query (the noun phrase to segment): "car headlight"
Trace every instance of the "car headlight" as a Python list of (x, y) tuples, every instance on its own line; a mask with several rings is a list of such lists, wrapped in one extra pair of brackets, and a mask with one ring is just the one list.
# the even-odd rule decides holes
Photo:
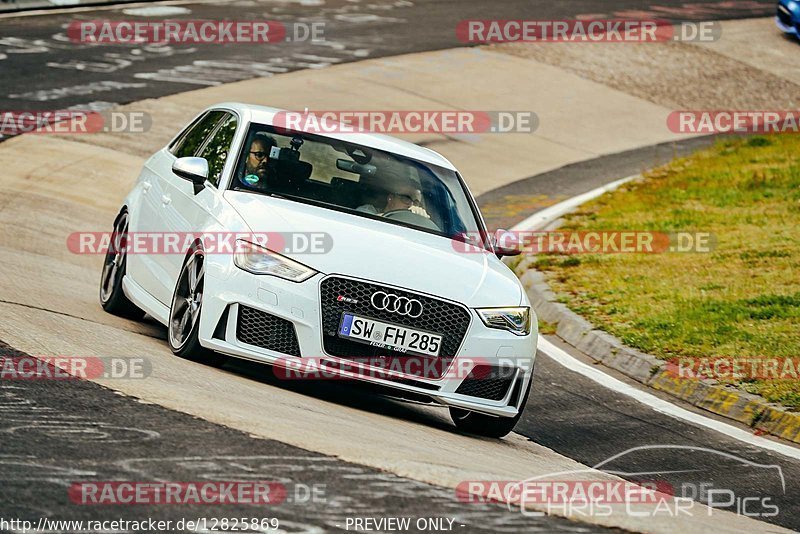
[(295, 282), (302, 282), (317, 274), (315, 270), (291, 259), (272, 251), (244, 240), (237, 240), (234, 262), (237, 267), (254, 274), (272, 275)]
[(484, 323), (487, 327), (500, 329), (509, 331), (520, 336), (528, 335), (530, 332), (530, 307), (510, 307), (508, 308), (484, 308), (476, 310)]

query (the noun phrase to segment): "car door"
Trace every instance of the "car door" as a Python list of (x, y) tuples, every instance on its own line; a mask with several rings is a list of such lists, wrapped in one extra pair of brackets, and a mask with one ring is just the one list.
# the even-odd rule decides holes
[(181, 157), (192, 157), (198, 153), (206, 141), (213, 134), (226, 112), (214, 110), (206, 113), (198, 119), (178, 137), (172, 145), (163, 149), (154, 155), (150, 161), (153, 174), (148, 195), (152, 213), (144, 214), (140, 223), (140, 231), (159, 236), (159, 241), (153, 241), (155, 249), (141, 258), (146, 274), (140, 283), (144, 289), (162, 303), (166, 305), (170, 304), (177, 274), (172, 267), (176, 260), (170, 256), (181, 256), (178, 263), (184, 258), (181, 254), (166, 254), (163, 249), (164, 237), (170, 235), (179, 224), (174, 220), (175, 212), (171, 208), (174, 182), (183, 182), (191, 186), (188, 182), (176, 176), (172, 171), (172, 166), (175, 160)]
[[(155, 231), (160, 225), (156, 218), (160, 210), (160, 198), (162, 194), (157, 166), (158, 154), (148, 159), (145, 163), (139, 177), (137, 185), (139, 193), (135, 201), (128, 206), (130, 214), (129, 223), (129, 232), (131, 237), (143, 235)], [(126, 263), (126, 274), (137, 284), (151, 295), (155, 295), (155, 291), (158, 285), (154, 261), (154, 255), (145, 250), (129, 254)]]
[[(194, 156), (207, 159), (209, 167), (209, 176), (203, 189), (196, 193), (192, 183), (173, 174), (166, 182), (166, 197), (170, 201), (163, 206), (164, 214), (163, 218), (170, 231), (182, 236), (187, 234), (221, 230), (216, 218), (222, 207), (222, 196), (218, 188), (239, 121), (233, 113), (223, 112), (215, 127), (206, 137), (204, 141), (196, 150)], [(170, 298), (182, 266), (186, 250), (182, 250), (179, 254), (164, 254), (163, 259), (170, 283), (168, 288)]]
[[(130, 206), (130, 222), (129, 231), (134, 235), (163, 234), (164, 225), (160, 218), (162, 213), (161, 206), (164, 195), (164, 181), (162, 177), (166, 172), (171, 172), (171, 160), (165, 157), (166, 153), (175, 153), (184, 148), (193, 151), (197, 149), (198, 143), (192, 144), (191, 139), (197, 136), (197, 132), (206, 128), (209, 121), (209, 113), (207, 112), (199, 116), (179, 133), (168, 147), (162, 149), (147, 160), (140, 175), (138, 184), (140, 191), (137, 204)], [(163, 283), (161, 269), (157, 261), (158, 251), (154, 250), (150, 251), (149, 247), (129, 256), (126, 269), (129, 276), (149, 294), (161, 300)]]

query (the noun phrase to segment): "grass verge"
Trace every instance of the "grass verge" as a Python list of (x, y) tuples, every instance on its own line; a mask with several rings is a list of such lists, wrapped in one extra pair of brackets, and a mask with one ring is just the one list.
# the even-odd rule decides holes
[[(800, 136), (784, 135), (720, 140), (714, 147), (647, 173), (643, 182), (630, 184), (589, 203), (570, 216), (561, 230), (581, 231), (626, 230), (669, 232), (711, 232), (716, 245), (711, 253), (538, 255), (533, 265), (544, 272), (558, 299), (599, 327), (619, 338), (626, 344), (662, 358), (800, 358)], [(800, 409), (800, 380), (745, 380), (734, 381), (735, 385), (791, 408)]]

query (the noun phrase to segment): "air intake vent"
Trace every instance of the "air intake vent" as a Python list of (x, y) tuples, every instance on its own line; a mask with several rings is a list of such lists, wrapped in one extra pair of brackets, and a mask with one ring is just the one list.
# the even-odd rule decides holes
[(237, 339), (245, 343), (292, 356), (301, 356), (299, 345), (294, 325), (291, 321), (255, 309), (240, 305), (237, 326)]
[(499, 400), (503, 399), (512, 383), (516, 372), (515, 368), (511, 367), (502, 367), (482, 365), (476, 365), (457, 389), (456, 393), (489, 400)]

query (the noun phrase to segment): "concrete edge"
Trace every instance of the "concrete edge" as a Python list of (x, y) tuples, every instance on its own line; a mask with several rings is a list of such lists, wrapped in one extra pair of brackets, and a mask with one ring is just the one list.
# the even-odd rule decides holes
[[(557, 325), (556, 335), (572, 347), (591, 357), (594, 361), (620, 372), (642, 384), (687, 402), (699, 408), (749, 426), (758, 434), (768, 434), (800, 444), (800, 413), (791, 412), (779, 405), (766, 401), (763, 397), (718, 384), (712, 380), (695, 380), (678, 378), (668, 370), (666, 361), (627, 346), (615, 337), (601, 330), (557, 300), (543, 273), (533, 268), (530, 256), (522, 260), (514, 269), (515, 273), (520, 278), (537, 316), (545, 322)], [(561, 221), (548, 218), (537, 229), (552, 229), (560, 225)], [(586, 196), (585, 202), (600, 195)], [(567, 208), (578, 207), (574, 202)]]
[[(2, 18), (60, 13), (80, 12), (98, 8), (102, 10), (133, 7), (147, 7), (151, 0), (67, 0), (5, 0), (0, 7), (0, 15), (6, 16)], [(159, 3), (159, 5), (176, 5), (176, 2)], [(203, 3), (201, 0), (196, 3)]]

